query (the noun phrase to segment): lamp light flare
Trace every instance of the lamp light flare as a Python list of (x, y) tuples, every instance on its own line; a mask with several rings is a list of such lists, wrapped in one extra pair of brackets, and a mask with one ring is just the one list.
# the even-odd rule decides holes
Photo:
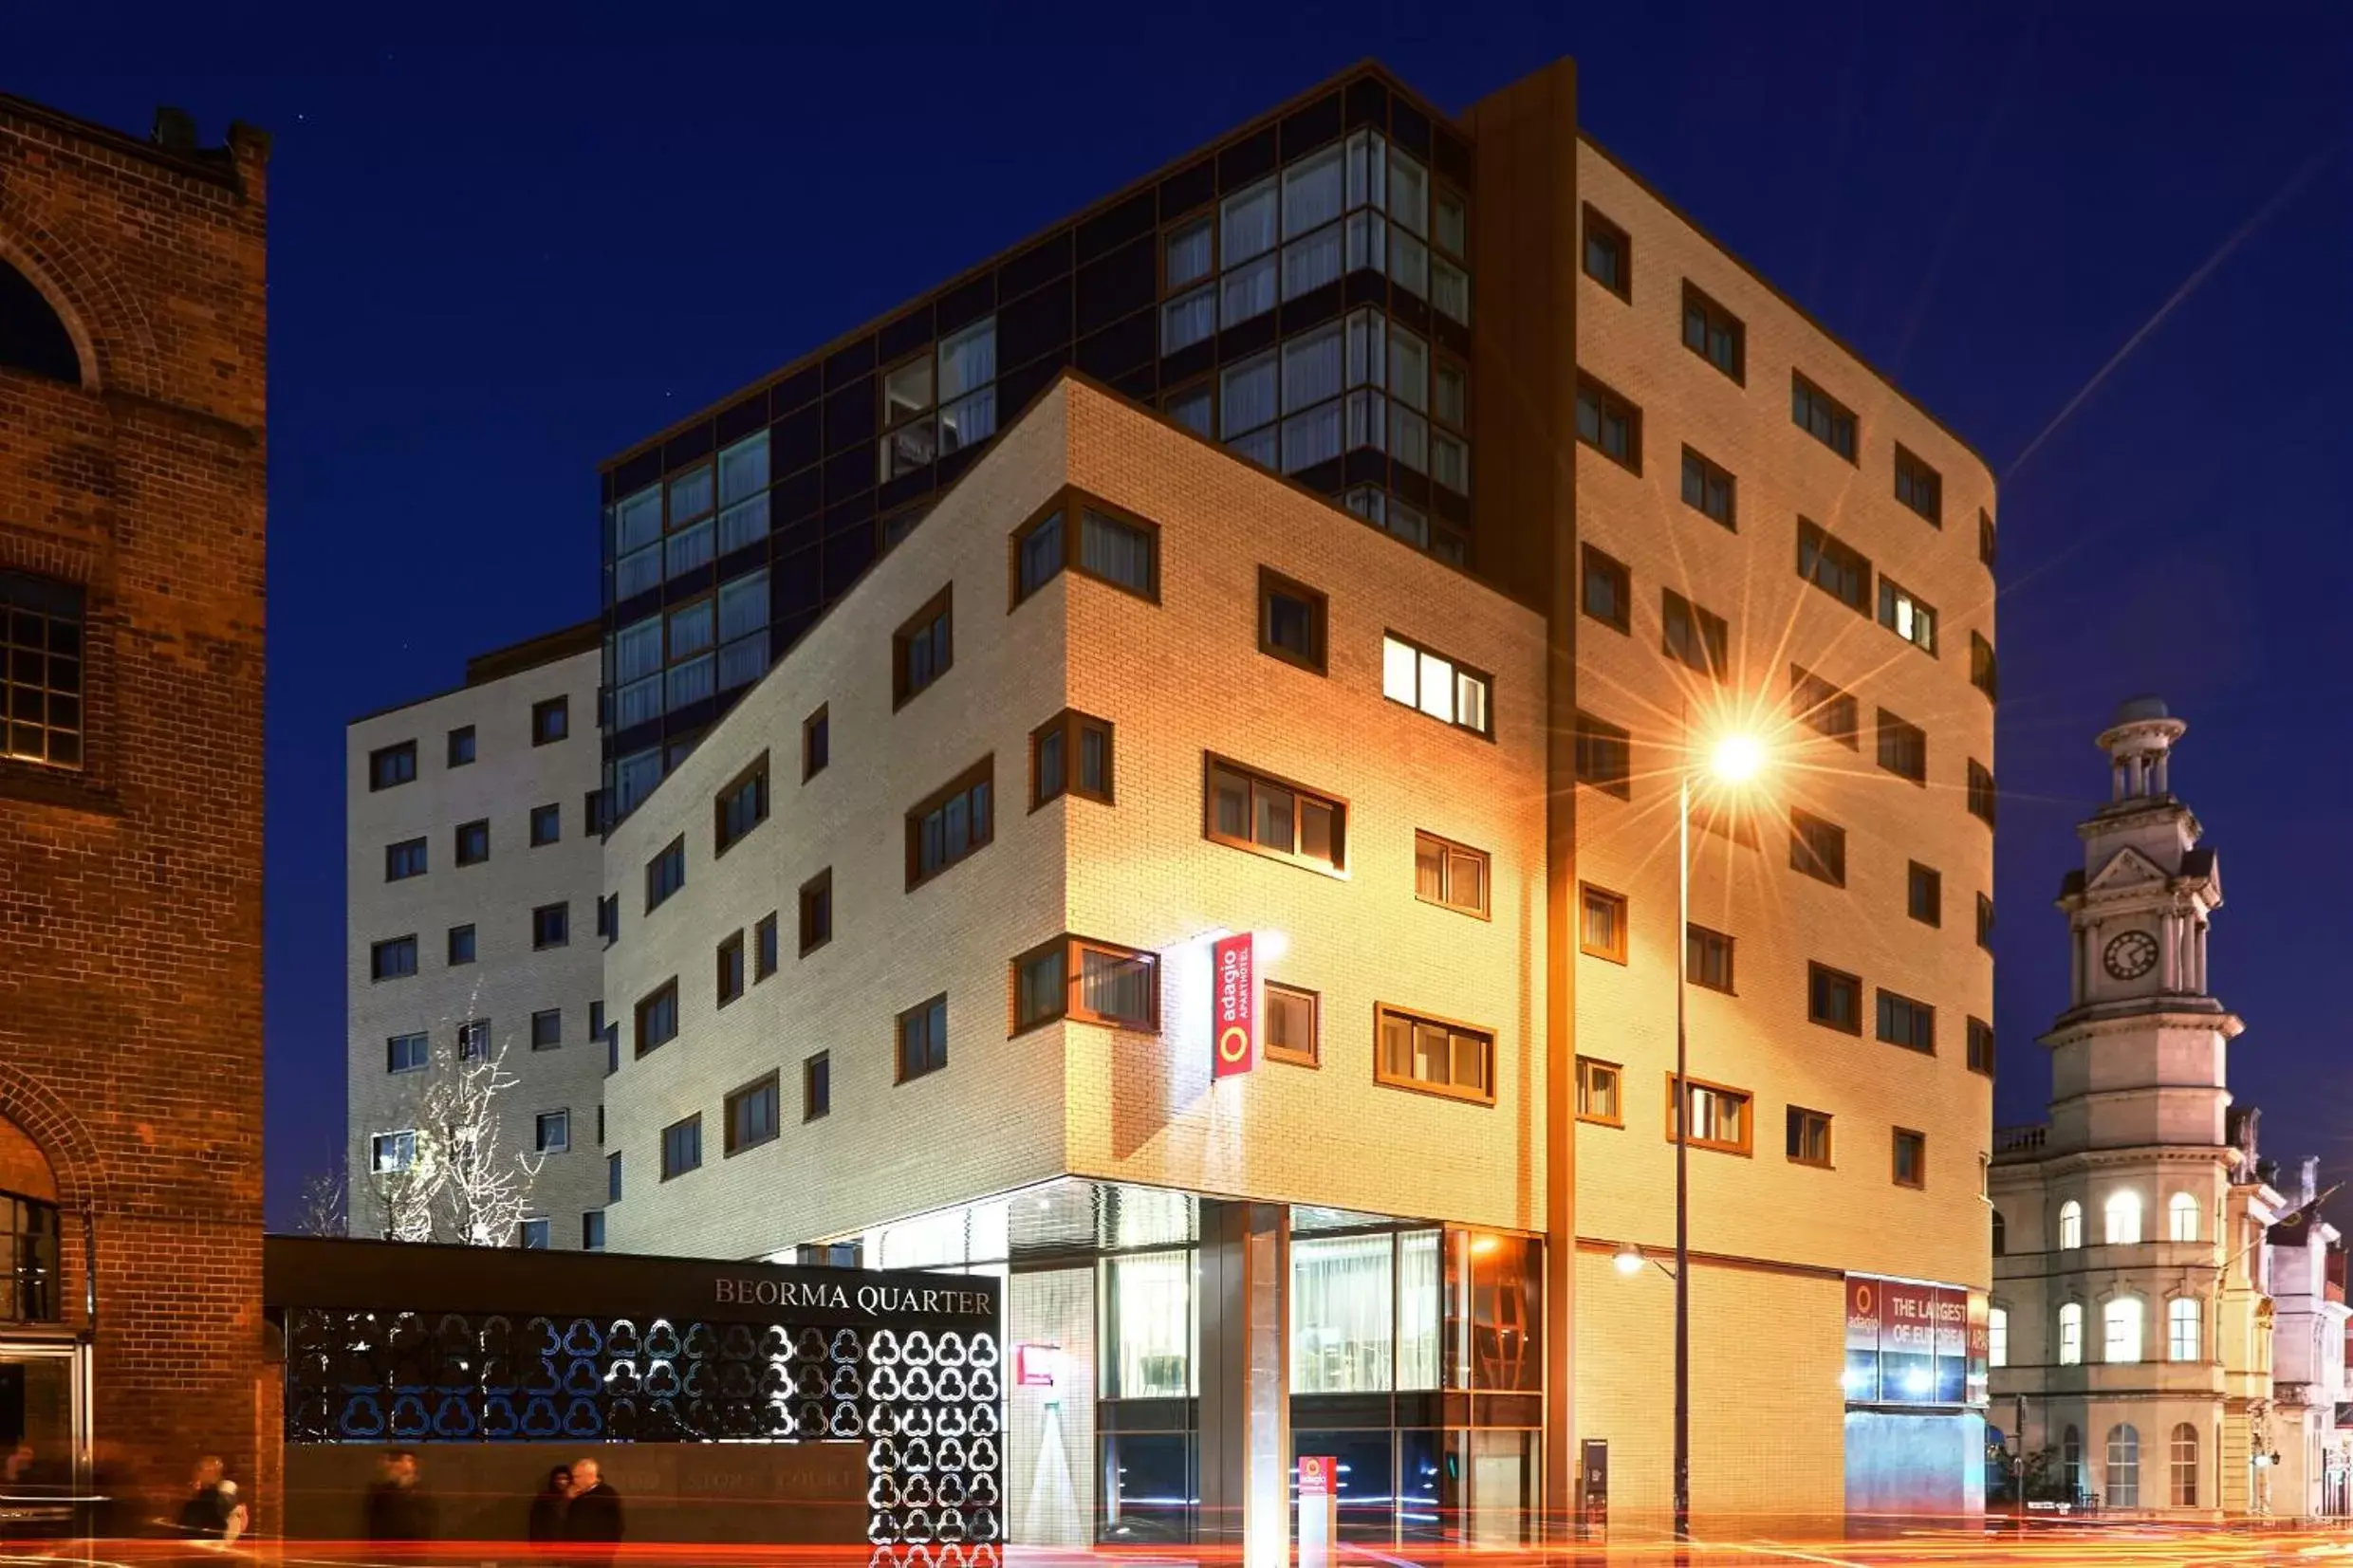
[(1616, 1253), (1613, 1260), (1616, 1268), (1621, 1275), (1630, 1276), (1640, 1272), (1645, 1260), (1640, 1249), (1628, 1245)]
[(1752, 734), (1735, 733), (1720, 738), (1714, 746), (1710, 759), (1710, 771), (1714, 778), (1728, 784), (1745, 783), (1754, 778), (1762, 769), (1766, 760), (1764, 744)]

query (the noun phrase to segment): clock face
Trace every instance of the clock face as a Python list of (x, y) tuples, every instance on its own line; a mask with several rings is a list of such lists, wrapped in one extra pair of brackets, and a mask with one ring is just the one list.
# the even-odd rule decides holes
[(2119, 980), (2134, 980), (2147, 974), (2157, 963), (2159, 950), (2156, 939), (2146, 932), (2129, 931), (2112, 939), (2104, 950), (2103, 961), (2107, 973)]

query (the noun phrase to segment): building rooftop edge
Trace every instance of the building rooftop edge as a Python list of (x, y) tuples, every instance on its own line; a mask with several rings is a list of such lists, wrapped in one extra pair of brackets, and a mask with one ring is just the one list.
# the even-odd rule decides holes
[(468, 656), (465, 677), (460, 683), (365, 711), (345, 721), (348, 728), (514, 675), (601, 648), (602, 620), (590, 618)]
[(268, 133), (233, 120), (230, 127), (231, 142), (220, 147), (197, 149), (194, 156), (174, 151), (113, 126), (11, 94), (0, 93), (0, 113), (16, 115), (63, 133), (242, 194), (244, 185), (236, 168), (234, 138), (240, 135), (258, 137), (267, 147)]

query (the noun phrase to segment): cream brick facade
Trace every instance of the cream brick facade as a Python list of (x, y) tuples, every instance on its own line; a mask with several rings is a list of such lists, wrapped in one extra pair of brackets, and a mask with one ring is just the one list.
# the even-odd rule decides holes
[[(500, 1103), (502, 1143), (510, 1151), (530, 1151), (540, 1112), (568, 1111), (569, 1151), (549, 1154), (534, 1184), (532, 1214), (547, 1217), (552, 1245), (581, 1247), (584, 1213), (602, 1208), (605, 1176), (596, 1139), (605, 1048), (589, 1028), (602, 980), (594, 910), (602, 863), (585, 803), (598, 784), (597, 703), (601, 656), (590, 647), (354, 722), (347, 729), (347, 1166), (353, 1235), (380, 1233), (381, 1206), (368, 1177), (373, 1134), (413, 1127), (427, 1072), (445, 1071), (454, 1058), (460, 1023), (484, 1018), (518, 1083)], [(416, 935), (418, 972), (401, 979), (372, 980), (371, 949), (378, 940)], [(370, 754), (407, 740), (417, 745), (415, 782), (371, 790)], [(433, 1067), (426, 1072), (388, 1072), (388, 1039), (419, 1030), (429, 1034)], [(533, 705), (558, 695), (566, 699), (569, 735), (558, 743), (532, 745)], [(386, 846), (418, 837), (427, 840), (427, 870), (423, 876), (386, 881)], [(568, 943), (534, 951), (533, 910), (559, 901), (568, 906)], [(457, 825), (488, 819), (491, 854), (485, 864), (455, 864)], [(544, 803), (559, 806), (561, 837), (554, 844), (529, 846), (529, 811)], [(562, 1044), (532, 1049), (531, 1014), (560, 1008)], [(476, 961), (451, 966), (448, 932), (468, 923), (475, 929)], [(450, 731), (473, 727), (476, 761), (448, 766)]]

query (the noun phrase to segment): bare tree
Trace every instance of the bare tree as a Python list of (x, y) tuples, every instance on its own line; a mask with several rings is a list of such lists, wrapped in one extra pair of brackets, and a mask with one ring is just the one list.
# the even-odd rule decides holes
[(439, 1073), (424, 1088), (418, 1138), (420, 1158), (432, 1168), (433, 1190), (429, 1201), (435, 1239), (472, 1245), (514, 1245), (545, 1157), (535, 1153), (507, 1153), (499, 1100), (521, 1081), (505, 1068), (506, 1046), (494, 1050), (456, 1060), (451, 1072)]
[(370, 1185), (381, 1221), (383, 1238), (408, 1242), (428, 1242), (435, 1239), (433, 1204), (437, 1189), (437, 1171), (430, 1156), (430, 1147), (422, 1131), (408, 1132), (409, 1144), (402, 1158), (371, 1172)]
[(314, 1172), (306, 1178), (301, 1190), (295, 1227), (298, 1234), (322, 1237), (345, 1235), (348, 1224), (346, 1185), (340, 1168)]

